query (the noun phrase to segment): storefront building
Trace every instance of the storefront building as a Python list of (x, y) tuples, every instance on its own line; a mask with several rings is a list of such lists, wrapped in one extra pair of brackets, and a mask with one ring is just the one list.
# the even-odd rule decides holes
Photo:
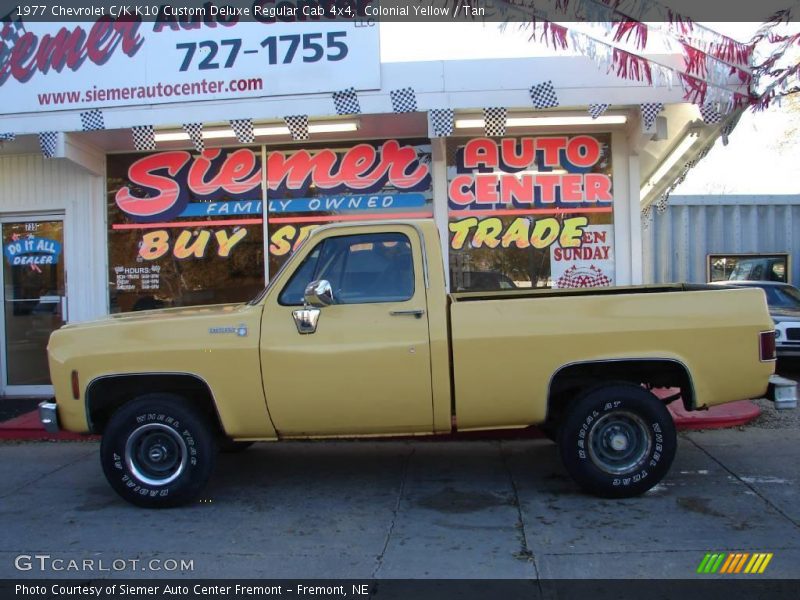
[[(155, 308), (247, 301), (257, 294), (315, 226), (379, 219), (433, 218), (439, 226), (451, 290), (628, 285), (643, 283), (641, 212), (663, 184), (718, 136), (719, 126), (704, 125), (695, 106), (686, 103), (680, 89), (621, 80), (579, 57), (380, 63), (378, 28), (339, 23), (283, 24), (239, 23), (228, 28), (172, 29), (145, 23), (135, 32), (119, 27), (94, 34), (105, 39), (82, 65), (61, 71), (30, 61), (27, 73), (4, 80), (0, 135), (8, 131), (0, 151), (0, 223), (3, 247), (2, 395), (45, 394), (50, 390), (44, 349), (50, 332), (60, 324)], [(39, 24), (38, 41), (62, 27), (92, 29), (92, 24)], [(257, 53), (269, 68), (244, 60)]]

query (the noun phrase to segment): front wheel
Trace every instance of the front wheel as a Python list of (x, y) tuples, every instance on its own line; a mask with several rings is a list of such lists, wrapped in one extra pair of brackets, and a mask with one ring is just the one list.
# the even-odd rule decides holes
[(172, 507), (188, 503), (199, 495), (211, 475), (217, 450), (215, 436), (208, 420), (183, 398), (169, 394), (150, 394), (137, 399), (119, 409), (111, 418), (102, 437), (100, 453), (104, 473), (111, 486), (122, 498), (135, 505), (150, 508)]
[(593, 494), (603, 497), (620, 498), (640, 495), (656, 485), (668, 472), (676, 451), (677, 437), (673, 419), (664, 404), (655, 396), (643, 388), (632, 384), (611, 384), (591, 390), (575, 402), (568, 410), (560, 429), (558, 444), (564, 466), (581, 488)]

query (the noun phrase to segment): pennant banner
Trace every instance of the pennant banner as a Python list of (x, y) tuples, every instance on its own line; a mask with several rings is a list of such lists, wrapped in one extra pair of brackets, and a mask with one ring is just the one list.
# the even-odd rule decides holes
[(248, 144), (254, 142), (253, 124), (252, 119), (231, 119), (229, 123), (235, 134), (238, 142)]
[(102, 112), (98, 109), (95, 109), (80, 113), (80, 117), (83, 131), (87, 131), (104, 130), (105, 128), (104, 120)]
[(189, 136), (197, 152), (202, 153), (204, 150), (204, 142), (202, 133), (203, 131), (203, 123), (188, 123), (183, 125), (183, 129)]
[(394, 113), (403, 113), (414, 112), (418, 111), (415, 91), (412, 87), (408, 87), (389, 91), (393, 110)]
[(534, 107), (537, 109), (553, 108), (559, 106), (558, 98), (551, 80), (532, 86), (529, 91)]
[(484, 109), (485, 135), (491, 137), (504, 136), (506, 132), (507, 110), (505, 107), (489, 107)]
[(148, 151), (156, 149), (155, 134), (153, 125), (145, 125), (141, 126), (135, 126), (131, 128), (131, 132), (135, 149), (138, 151)]
[(588, 112), (592, 119), (596, 119), (601, 116), (607, 111), (610, 106), (611, 105), (606, 103), (594, 104), (594, 103), (589, 105)]
[(357, 94), (353, 87), (347, 89), (335, 92), (332, 95), (336, 112), (339, 115), (361, 114), (361, 109)]
[(715, 124), (719, 123), (722, 119), (722, 115), (718, 112), (714, 104), (710, 103), (705, 103), (700, 108), (701, 117), (706, 124)]
[(57, 148), (58, 138), (59, 132), (49, 131), (39, 133), (39, 142), (42, 155), (46, 158), (51, 158), (55, 156)]
[(640, 105), (642, 120), (645, 129), (651, 128), (655, 122), (657, 116), (663, 111), (664, 105), (661, 103), (646, 103)]
[(452, 109), (433, 109), (428, 112), (428, 129), (430, 137), (446, 137), (452, 134), (454, 130), (454, 117), (455, 111)]
[(309, 137), (309, 120), (307, 115), (293, 115), (284, 117), (284, 121), (289, 129), (290, 134), (293, 140), (307, 140)]

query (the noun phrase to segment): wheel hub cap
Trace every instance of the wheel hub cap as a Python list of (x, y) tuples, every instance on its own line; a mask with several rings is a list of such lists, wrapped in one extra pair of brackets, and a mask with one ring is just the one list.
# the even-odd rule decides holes
[(624, 435), (618, 434), (612, 437), (610, 444), (613, 449), (617, 451), (623, 451), (627, 449), (629, 445), (628, 439)]
[(169, 426), (159, 423), (151, 423), (140, 426), (129, 435), (124, 452), (124, 458), (126, 465), (133, 476), (144, 484), (152, 486), (164, 486), (176, 480), (184, 471), (188, 463), (189, 454), (186, 443), (181, 435)]
[(588, 433), (588, 454), (593, 463), (600, 469), (608, 473), (619, 475), (631, 472), (639, 468), (647, 458), (652, 447), (652, 435), (642, 418), (632, 412), (624, 411), (615, 411), (603, 415), (595, 421)]
[(157, 463), (163, 461), (166, 457), (168, 452), (166, 448), (162, 445), (156, 445), (151, 448), (149, 452), (149, 456), (150, 460)]

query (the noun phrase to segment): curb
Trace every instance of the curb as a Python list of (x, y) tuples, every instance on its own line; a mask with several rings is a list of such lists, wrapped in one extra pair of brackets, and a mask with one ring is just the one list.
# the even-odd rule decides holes
[(39, 420), (38, 411), (36, 410), (30, 412), (0, 423), (0, 441), (8, 440), (25, 441), (92, 441), (99, 440), (101, 436), (80, 434), (64, 431), (60, 431), (56, 433), (50, 433), (45, 430)]

